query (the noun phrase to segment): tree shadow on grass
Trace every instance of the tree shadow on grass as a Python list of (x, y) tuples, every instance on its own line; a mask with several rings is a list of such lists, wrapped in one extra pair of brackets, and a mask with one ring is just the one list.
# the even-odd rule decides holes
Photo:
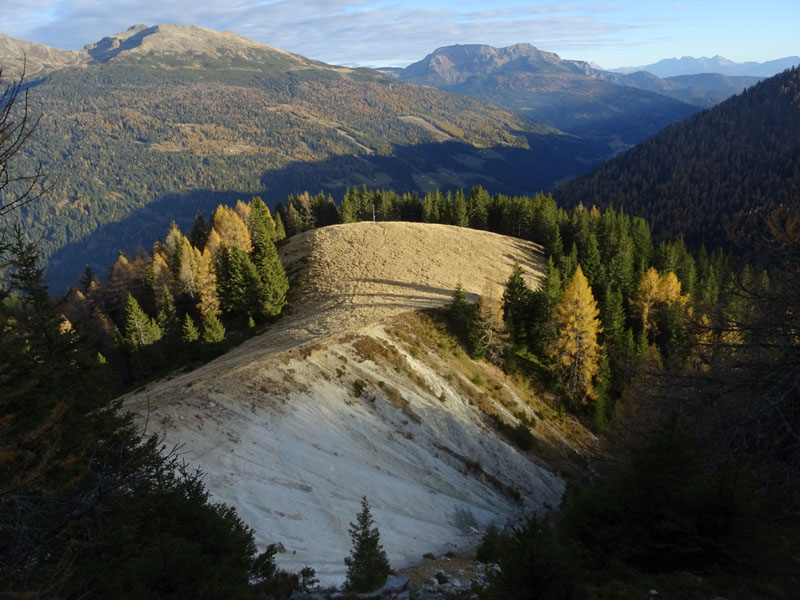
[(50, 288), (57, 293), (75, 285), (87, 264), (99, 275), (104, 276), (121, 250), (130, 255), (151, 247), (156, 240), (164, 238), (172, 220), (186, 233), (190, 230), (194, 215), (199, 211), (208, 217), (219, 204), (234, 204), (237, 199), (248, 200), (259, 194), (272, 208), (291, 194), (320, 191), (333, 195), (338, 203), (348, 187), (392, 189), (397, 193), (463, 189), (467, 191), (474, 185), (481, 185), (492, 192), (510, 195), (531, 195), (548, 189), (563, 179), (580, 175), (601, 161), (595, 146), (572, 136), (528, 134), (529, 149), (504, 146), (481, 148), (458, 142), (433, 143), (396, 147), (392, 156), (368, 155), (331, 157), (325, 160), (295, 162), (283, 168), (265, 171), (261, 174), (262, 189), (251, 191), (188, 190), (164, 195), (114, 222), (105, 224), (86, 237), (61, 247), (50, 255), (46, 276)]

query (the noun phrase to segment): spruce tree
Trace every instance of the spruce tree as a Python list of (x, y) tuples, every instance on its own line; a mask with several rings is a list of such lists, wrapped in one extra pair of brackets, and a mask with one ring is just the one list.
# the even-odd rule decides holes
[(351, 522), (349, 528), (349, 532), (352, 542), (352, 548), (350, 556), (346, 557), (347, 574), (346, 589), (356, 592), (368, 592), (373, 591), (383, 585), (391, 571), (387, 556), (380, 543), (380, 535), (371, 514), (370, 508), (367, 498), (363, 497), (361, 501), (361, 510), (358, 515), (355, 523)]
[(359, 221), (360, 210), (358, 194), (357, 190), (348, 188), (338, 208), (339, 219), (340, 223), (353, 223)]
[(276, 211), (274, 219), (275, 223), (275, 242), (281, 241), (287, 237), (283, 223), (280, 213)]
[(468, 301), (466, 295), (460, 282), (459, 282), (454, 292), (450, 306), (448, 310), (448, 316), (451, 324), (456, 334), (467, 348), (469, 355), (473, 358), (480, 358), (482, 355), (482, 350), (480, 342), (480, 333), (477, 321), (477, 307)]
[(261, 282), (258, 292), (258, 306), (253, 314), (258, 318), (272, 318), (277, 316), (285, 305), (289, 285), (288, 280), (274, 244), (274, 228), (267, 208), (259, 197), (251, 203), (250, 221), (249, 225), (253, 249), (251, 257)]
[(200, 333), (188, 312), (185, 316), (184, 322), (182, 328), (182, 341), (188, 345), (198, 341), (200, 337)]
[(203, 215), (201, 212), (197, 212), (194, 219), (193, 227), (190, 233), (189, 240), (192, 246), (196, 248), (202, 252), (205, 246), (209, 234), (210, 228)]
[(180, 345), (181, 337), (181, 325), (174, 302), (174, 297), (165, 283), (161, 288), (157, 303), (159, 310), (156, 318), (156, 322), (162, 332), (164, 339), (168, 346), (175, 348)]
[(507, 281), (503, 297), (503, 318), (512, 343), (519, 346), (525, 344), (528, 313), (528, 305), (530, 301), (530, 291), (523, 278), (521, 265), (515, 262), (512, 269), (512, 273)]
[(588, 233), (585, 238), (585, 242), (582, 245), (579, 252), (579, 261), (586, 277), (594, 292), (597, 293), (605, 286), (606, 274), (606, 268), (603, 263), (597, 239), (594, 234)]
[(146, 346), (153, 344), (162, 338), (163, 332), (157, 323), (142, 310), (137, 300), (130, 294), (128, 294), (125, 309), (125, 325), (124, 338), (129, 348), (133, 351), (137, 351)]
[(266, 205), (260, 197), (256, 197), (251, 201), (248, 222), (247, 223), (251, 241), (253, 247), (252, 252), (254, 256), (261, 252), (268, 242), (275, 240), (275, 224)]
[(226, 332), (223, 325), (216, 315), (209, 313), (203, 316), (202, 321), (202, 341), (206, 344), (214, 344), (222, 342), (224, 340)]

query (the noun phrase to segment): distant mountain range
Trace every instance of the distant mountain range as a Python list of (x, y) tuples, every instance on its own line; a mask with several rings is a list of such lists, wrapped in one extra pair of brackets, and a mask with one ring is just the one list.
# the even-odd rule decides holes
[(481, 45), (456, 45), (438, 49), (421, 60), (402, 69), (384, 70), (402, 81), (430, 86), (446, 91), (469, 95), (510, 109), (533, 120), (547, 124), (569, 133), (606, 144), (609, 156), (644, 139), (670, 124), (683, 119), (696, 112), (697, 108), (658, 93), (618, 82), (625, 77), (612, 74), (604, 75), (582, 61), (562, 60), (557, 54), (541, 51), (529, 44), (518, 44), (504, 48)]
[(661, 78), (685, 75), (690, 75), (706, 73), (716, 73), (731, 76), (743, 76), (770, 77), (788, 68), (800, 64), (800, 56), (787, 57), (763, 62), (751, 62), (737, 63), (718, 55), (711, 58), (705, 57), (698, 58), (687, 56), (680, 58), (674, 58), (664, 59), (652, 64), (634, 67), (621, 67), (610, 71), (621, 73), (632, 73), (638, 71), (646, 71)]
[(566, 205), (613, 206), (647, 219), (659, 239), (672, 239), (682, 234), (689, 243), (713, 245), (728, 242), (731, 232), (734, 238), (764, 232), (764, 219), (778, 206), (800, 209), (800, 68), (794, 68), (762, 81), (744, 92), (663, 131), (600, 167), (589, 175), (562, 185), (555, 192), (556, 198)]
[(512, 194), (531, 194), (589, 170), (609, 155), (602, 145), (526, 119), (484, 101), (399, 82), (372, 70), (333, 66), (253, 42), (235, 34), (185, 26), (137, 26), (70, 53), (0, 35), (0, 65), (9, 65), (6, 76), (18, 73), (25, 55), (31, 111), (43, 117), (15, 167), (23, 170), (39, 159), (58, 182), (46, 197), (8, 216), (34, 239), (43, 238), (42, 248), (49, 261), (48, 277), (56, 290), (74, 282), (86, 263), (100, 270), (112, 263), (119, 249), (131, 252), (165, 234), (171, 220), (188, 229), (196, 210), (208, 214), (220, 203), (260, 195), (273, 205), (291, 193), (326, 191), (340, 198), (348, 186), (386, 187), (401, 191), (467, 188), (477, 184)]

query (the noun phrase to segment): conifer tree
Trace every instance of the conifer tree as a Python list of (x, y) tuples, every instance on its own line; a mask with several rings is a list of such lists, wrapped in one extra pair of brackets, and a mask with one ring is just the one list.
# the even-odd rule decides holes
[(541, 358), (546, 358), (547, 350), (555, 336), (555, 332), (552, 317), (552, 308), (561, 296), (561, 282), (560, 271), (555, 265), (553, 259), (549, 257), (545, 276), (540, 280), (538, 288), (529, 294), (527, 310), (527, 332), (526, 339), (529, 350)]
[(467, 199), (467, 212), (469, 227), (482, 230), (487, 229), (488, 223), (488, 206), (490, 202), (490, 198), (488, 192), (478, 185), (473, 187), (470, 192)]
[(182, 341), (186, 344), (192, 344), (200, 339), (200, 333), (191, 317), (187, 312), (182, 327)]
[(196, 248), (202, 252), (207, 241), (210, 229), (206, 220), (202, 213), (198, 211), (195, 216), (194, 220), (193, 227), (190, 233), (189, 240), (192, 246)]
[(280, 214), (277, 210), (274, 218), (275, 222), (275, 243), (286, 238), (286, 234), (282, 219)]
[(579, 261), (586, 277), (590, 285), (596, 293), (605, 285), (606, 269), (603, 263), (597, 239), (593, 233), (588, 233), (582, 246), (579, 252)]
[(354, 592), (369, 592), (375, 590), (384, 584), (391, 571), (387, 556), (380, 542), (380, 535), (372, 516), (367, 498), (363, 497), (361, 501), (361, 511), (358, 513), (356, 523), (350, 522), (349, 531), (352, 542), (351, 554), (344, 559), (347, 567), (347, 575), (346, 588)]
[(207, 247), (201, 252), (194, 247), (194, 263), (197, 269), (195, 279), (197, 294), (198, 298), (197, 307), (201, 314), (217, 314), (220, 309), (220, 303), (217, 288), (217, 280), (214, 265), (213, 255), (210, 249)]
[[(332, 196), (320, 192), (313, 198), (311, 203), (312, 219), (309, 228), (318, 227), (323, 227), (338, 223), (339, 219), (338, 211)], [(385, 196), (387, 199), (395, 193), (389, 192)]]
[(219, 236), (222, 243), (228, 246), (238, 248), (248, 254), (252, 249), (250, 237), (246, 223), (233, 209), (227, 206), (219, 205), (213, 216), (213, 228)]
[(530, 290), (524, 280), (521, 265), (515, 261), (512, 272), (507, 282), (503, 296), (503, 318), (512, 344), (521, 346), (525, 344), (527, 331), (528, 309), (530, 301)]
[(181, 325), (175, 305), (173, 296), (166, 285), (162, 285), (159, 296), (157, 300), (159, 311), (156, 318), (156, 322), (159, 327), (168, 346), (174, 348), (179, 345), (181, 338)]
[(253, 262), (259, 276), (261, 284), (258, 299), (258, 314), (269, 319), (278, 316), (287, 302), (287, 295), (289, 284), (282, 262), (273, 243), (268, 240), (265, 246), (256, 253), (254, 253)]
[(562, 257), (560, 264), (560, 275), (561, 281), (569, 281), (573, 276), (575, 269), (578, 264), (578, 249), (577, 245), (574, 241), (571, 246), (571, 249), (569, 254)]
[(252, 251), (254, 256), (261, 251), (266, 246), (267, 242), (272, 242), (275, 238), (275, 224), (266, 205), (260, 197), (255, 197), (250, 204), (249, 218), (247, 223), (253, 249)]
[(182, 248), (185, 241), (185, 238), (178, 227), (176, 223), (172, 221), (164, 243), (168, 257), (168, 262), (172, 271), (174, 279), (178, 280), (181, 267), (181, 262)]
[(598, 371), (603, 356), (597, 338), (602, 329), (598, 319), (599, 311), (586, 278), (579, 264), (573, 276), (565, 287), (560, 301), (553, 309), (553, 319), (559, 335), (550, 348), (550, 353), (558, 370), (562, 373), (565, 387), (571, 398), (585, 404), (595, 396), (593, 380)]
[(480, 342), (480, 334), (477, 322), (477, 307), (468, 301), (466, 295), (460, 282), (459, 281), (453, 295), (451, 303), (448, 310), (448, 316), (456, 334), (466, 346), (469, 354), (473, 358), (480, 358), (482, 354), (482, 350)]
[(157, 323), (142, 310), (137, 300), (130, 294), (128, 294), (125, 309), (125, 327), (124, 338), (128, 346), (131, 350), (136, 351), (146, 346), (153, 344), (162, 338), (163, 332)]
[(462, 190), (458, 189), (453, 200), (451, 218), (451, 223), (456, 226), (465, 227), (469, 225), (468, 213), (466, 200)]
[(359, 221), (360, 217), (360, 208), (357, 190), (348, 188), (338, 208), (339, 218), (340, 223), (353, 223)]
[(426, 194), (422, 203), (422, 220), (426, 223), (437, 223), (441, 222), (441, 211), (443, 202), (443, 198), (438, 189), (435, 192)]
[(288, 201), (285, 213), (285, 222), (284, 224), (287, 238), (303, 231), (303, 222), (300, 214), (294, 203)]
[(208, 345), (219, 343), (224, 340), (226, 332), (224, 326), (216, 315), (212, 313), (203, 315), (202, 322), (202, 341)]

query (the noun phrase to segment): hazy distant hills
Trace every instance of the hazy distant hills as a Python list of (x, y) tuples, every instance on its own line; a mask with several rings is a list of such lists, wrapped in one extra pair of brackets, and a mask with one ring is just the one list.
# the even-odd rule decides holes
[(696, 112), (697, 108), (669, 97), (630, 85), (621, 85), (615, 81), (622, 77), (613, 75), (603, 76), (583, 61), (562, 60), (557, 54), (541, 51), (529, 44), (518, 44), (504, 48), (481, 45), (458, 45), (440, 48), (421, 60), (403, 69), (389, 71), (400, 80), (435, 87), (439, 89), (473, 96), (506, 107), (534, 120), (548, 124), (561, 130), (606, 144), (610, 155), (651, 135), (663, 128)]
[(737, 63), (718, 55), (711, 58), (705, 57), (698, 58), (687, 56), (680, 58), (663, 59), (653, 64), (634, 67), (623, 67), (609, 70), (614, 72), (629, 73), (640, 71), (646, 71), (659, 77), (668, 77), (706, 73), (716, 73), (731, 76), (743, 76), (770, 77), (784, 70), (800, 64), (800, 56), (794, 56), (782, 58), (761, 63), (755, 62)]
[(54, 287), (73, 282), (86, 263), (105, 270), (120, 248), (131, 251), (165, 233), (171, 219), (187, 228), (197, 209), (209, 214), (218, 203), (260, 195), (269, 202), (285, 201), (288, 193), (325, 190), (340, 196), (347, 186), (393, 187), (396, 191), (481, 186), (510, 193), (533, 193), (591, 169), (604, 159), (604, 151), (598, 145), (541, 125), (479, 100), (395, 81), (372, 70), (335, 67), (256, 43), (229, 32), (216, 32), (196, 27), (158, 25), (153, 27), (137, 26), (70, 54), (2, 37), (0, 64), (19, 64), (20, 55), (27, 53), (31, 88), (31, 111), (43, 114), (37, 133), (26, 147), (25, 161), (40, 160), (59, 183), (45, 198), (11, 215), (34, 239), (44, 235), (43, 249), (50, 258), (49, 274)]
[(708, 108), (749, 87), (762, 80), (762, 77), (750, 76), (730, 76), (717, 73), (708, 73), (661, 78), (646, 71), (638, 71), (630, 73), (615, 73), (604, 71), (595, 71), (594, 76), (623, 86), (628, 86), (658, 93), (683, 102), (704, 108)]
[(564, 203), (605, 206), (612, 205), (648, 219), (657, 235), (669, 238), (682, 234), (692, 243), (716, 243), (726, 240), (726, 226), (731, 224), (748, 231), (762, 223), (766, 215), (780, 205), (800, 208), (800, 69), (795, 68), (758, 83), (744, 92), (665, 130), (602, 166), (589, 175), (558, 187), (555, 195)]

